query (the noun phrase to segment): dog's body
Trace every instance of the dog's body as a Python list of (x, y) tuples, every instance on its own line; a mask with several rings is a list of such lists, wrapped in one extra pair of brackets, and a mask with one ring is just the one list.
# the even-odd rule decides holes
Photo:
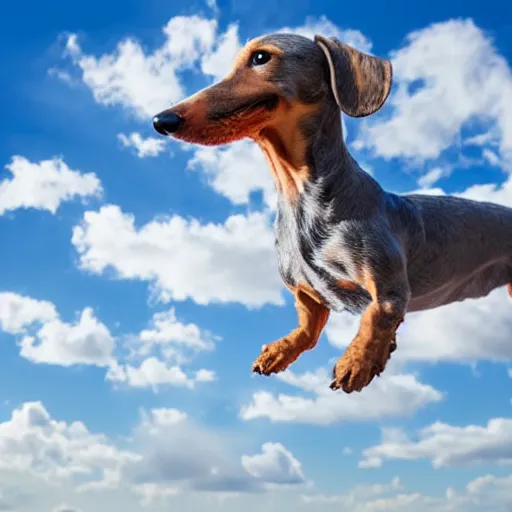
[[(276, 245), (280, 272), (285, 283), (291, 288), (304, 281), (308, 282), (331, 310), (360, 313), (373, 301), (371, 296), (362, 286), (355, 286), (360, 268), (368, 265), (384, 279), (390, 279), (394, 260), (405, 263), (410, 291), (407, 312), (431, 309), (460, 300), (485, 296), (494, 289), (512, 283), (512, 208), (450, 196), (398, 195), (383, 191), (373, 178), (353, 164), (347, 163), (343, 171), (351, 182), (347, 190), (360, 190), (353, 198), (336, 192), (344, 186), (344, 177), (337, 176), (330, 184), (328, 178), (306, 188), (299, 206), (292, 209), (284, 200), (278, 206), (276, 224)], [(366, 197), (361, 203), (360, 196)]]
[(387, 361), (395, 347), (396, 330), (407, 312), (429, 309), (465, 299), (485, 296), (494, 289), (512, 283), (512, 208), (447, 196), (398, 195), (385, 192), (375, 180), (358, 166), (343, 143), (339, 108), (353, 117), (366, 116), (378, 110), (387, 98), (391, 85), (391, 64), (387, 61), (363, 54), (335, 40), (317, 36), (314, 42), (300, 36), (275, 34), (251, 41), (238, 57), (232, 73), (223, 81), (191, 97), (159, 115), (153, 122), (157, 131), (191, 142), (206, 144), (223, 144), (246, 137), (252, 138), (262, 149), (272, 171), (278, 193), (277, 213), (275, 222), (277, 255), (282, 279), (295, 296), (299, 326), (285, 337), (265, 347), (253, 367), (254, 371), (268, 375), (285, 369), (305, 351), (315, 346), (328, 318), (330, 310), (363, 313), (359, 332), (334, 368), (333, 389), (360, 390), (384, 370)]

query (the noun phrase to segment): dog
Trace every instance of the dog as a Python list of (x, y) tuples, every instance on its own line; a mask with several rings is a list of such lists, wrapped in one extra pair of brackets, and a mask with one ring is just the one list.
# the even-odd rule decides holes
[(396, 348), (396, 332), (406, 313), (440, 307), (456, 301), (486, 296), (495, 288), (507, 285), (512, 295), (512, 208), (455, 197), (412, 194), (399, 195), (385, 191), (369, 174), (363, 171), (348, 151), (342, 136), (341, 113), (356, 118), (368, 116), (380, 110), (389, 95), (392, 84), (392, 66), (389, 60), (364, 53), (336, 39), (318, 35), (311, 39), (297, 35), (277, 33), (253, 39), (236, 56), (232, 70), (225, 79), (196, 93), (155, 116), (152, 125), (158, 133), (199, 145), (221, 145), (247, 138), (259, 145), (268, 162), (278, 194), (275, 223), (275, 243), (281, 277), (294, 296), (299, 325), (284, 337), (264, 347), (253, 366), (253, 372), (266, 375), (283, 371), (304, 352), (314, 348), (332, 311), (346, 310), (361, 315), (358, 333), (334, 366), (331, 388), (349, 393), (362, 390), (384, 371), (391, 354)]

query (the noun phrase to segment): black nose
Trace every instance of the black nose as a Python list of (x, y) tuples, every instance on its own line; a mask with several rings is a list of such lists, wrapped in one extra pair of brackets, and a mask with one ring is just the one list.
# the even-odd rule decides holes
[(157, 115), (153, 118), (153, 126), (156, 131), (162, 135), (167, 135), (175, 132), (183, 122), (183, 118), (176, 114), (171, 112), (164, 112)]

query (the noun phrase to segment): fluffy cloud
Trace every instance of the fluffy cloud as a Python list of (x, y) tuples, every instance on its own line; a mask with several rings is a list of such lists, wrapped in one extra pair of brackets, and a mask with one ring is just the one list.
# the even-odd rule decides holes
[(80, 71), (83, 82), (90, 88), (97, 102), (104, 105), (119, 105), (128, 109), (141, 119), (147, 119), (179, 100), (185, 93), (177, 73), (191, 67), (200, 56), (212, 50), (214, 44), (217, 24), (215, 20), (209, 20), (196, 16), (178, 16), (171, 19), (163, 29), (165, 41), (161, 47), (147, 55), (139, 42), (131, 38), (127, 38), (120, 42), (113, 53), (97, 57), (85, 54), (79, 44), (76, 34), (72, 34), (67, 38), (66, 53)]
[(227, 437), (213, 431), (203, 429), (185, 414), (173, 409), (167, 410), (161, 409), (142, 413), (142, 419), (134, 434), (134, 438), (143, 456), (141, 459), (123, 467), (119, 480), (135, 487), (135, 492), (141, 495), (145, 503), (177, 494), (179, 489), (224, 493), (264, 492), (269, 483), (273, 488), (301, 484), (304, 480), (300, 462), (285, 447), (278, 443), (264, 443), (261, 454), (252, 456), (243, 455), (240, 460), (226, 441)]
[(25, 296), (10, 292), (0, 292), (0, 328), (4, 331), (10, 334), (19, 334), (24, 332), (25, 328), (35, 323), (42, 323), (50, 321), (58, 317), (55, 306), (51, 302), (38, 300)]
[(269, 442), (262, 445), (262, 453), (253, 456), (243, 455), (241, 461), (244, 468), (251, 476), (266, 483), (291, 485), (305, 482), (301, 464), (282, 444)]
[(151, 388), (156, 392), (161, 386), (168, 385), (193, 389), (197, 383), (208, 383), (216, 379), (215, 372), (203, 368), (188, 374), (182, 369), (182, 365), (189, 362), (198, 352), (212, 350), (217, 337), (193, 324), (184, 324), (177, 319), (174, 309), (154, 314), (148, 327), (135, 336), (127, 336), (122, 347), (115, 353), (116, 341), (107, 327), (96, 318), (91, 308), (85, 308), (74, 323), (67, 323), (61, 320), (54, 305), (46, 301), (41, 301), (9, 292), (1, 292), (0, 297), (0, 328), (9, 334), (21, 336), (19, 343), (21, 356), (33, 362), (65, 366), (80, 365), (94, 365), (107, 368), (106, 379), (111, 382), (139, 388)]
[(20, 356), (37, 363), (57, 364), (63, 366), (68, 366), (76, 364), (88, 364), (100, 366), (106, 366), (111, 364), (115, 341), (107, 327), (95, 318), (91, 308), (85, 308), (82, 312), (78, 321), (74, 324), (68, 324), (56, 318), (44, 323), (34, 336), (25, 336), (20, 343), (21, 347)]
[(305, 24), (295, 27), (284, 27), (275, 31), (282, 32), (292, 33), (313, 39), (315, 35), (319, 34), (325, 37), (334, 37), (364, 52), (370, 52), (372, 48), (372, 42), (363, 34), (359, 30), (351, 29), (342, 29), (329, 20), (326, 16), (314, 17), (306, 17)]
[(101, 195), (102, 191), (100, 181), (94, 173), (81, 174), (79, 171), (70, 169), (62, 159), (58, 158), (37, 162), (31, 162), (25, 157), (16, 155), (12, 157), (11, 162), (4, 167), (12, 174), (11, 178), (0, 181), (0, 215), (21, 208), (27, 209), (31, 208), (45, 210), (55, 214), (62, 202), (78, 198), (97, 197)]
[(276, 200), (275, 186), (272, 179), (269, 167), (260, 148), (254, 143), (247, 141), (240, 141), (224, 148), (214, 147), (202, 147), (196, 150), (193, 157), (188, 164), (188, 168), (194, 170), (198, 169), (204, 172), (210, 185), (214, 191), (226, 197), (234, 204), (249, 204), (250, 194), (255, 191), (262, 191), (266, 205), (273, 208)]
[[(279, 443), (265, 443), (259, 455), (240, 457), (230, 436), (200, 426), (184, 412), (171, 408), (161, 408), (141, 411), (141, 419), (131, 430), (131, 436), (122, 442), (129, 445), (129, 450), (120, 447), (105, 435), (91, 433), (83, 422), (69, 423), (52, 418), (48, 410), (39, 402), (27, 402), (14, 409), (11, 418), (0, 424), (0, 470), (34, 483), (35, 488), (46, 489), (51, 485), (57, 500), (66, 503), (72, 499), (84, 509), (88, 499), (87, 494), (94, 492), (93, 500), (102, 495), (97, 492), (108, 491), (114, 499), (121, 493), (133, 493), (144, 506), (154, 506), (187, 491), (203, 491), (219, 496), (246, 493), (263, 493), (269, 490), (285, 489), (303, 483), (304, 479), (300, 463), (291, 452)], [(4, 486), (0, 494), (0, 504), (19, 502), (19, 496)], [(58, 510), (66, 510), (63, 504)]]
[(266, 391), (255, 392), (250, 403), (242, 408), (240, 414), (245, 421), (264, 417), (273, 422), (290, 422), (325, 425), (342, 422), (366, 421), (413, 414), (417, 410), (442, 399), (442, 394), (432, 387), (419, 382), (415, 376), (406, 374), (393, 374), (389, 371), (373, 381), (364, 393), (348, 395), (334, 392), (329, 389), (330, 378), (325, 370), (297, 375), (288, 370), (276, 376), (281, 381), (312, 395), (312, 397), (282, 394), (275, 395)]
[(116, 471), (121, 464), (138, 459), (133, 453), (116, 449), (104, 436), (91, 434), (82, 422), (67, 423), (53, 419), (41, 402), (28, 402), (13, 410), (11, 418), (0, 424), (0, 468), (10, 472), (29, 473), (34, 476), (48, 481), (65, 480), (78, 475), (93, 481), (97, 474), (105, 476), (109, 471)]
[(139, 158), (152, 157), (157, 156), (165, 150), (166, 144), (166, 139), (151, 137), (143, 138), (141, 134), (137, 132), (133, 132), (128, 135), (122, 133), (118, 134), (118, 138), (124, 147), (130, 148), (134, 149)]
[(176, 364), (171, 364), (153, 356), (145, 359), (141, 362), (139, 366), (134, 366), (130, 364), (121, 364), (114, 362), (109, 368), (106, 379), (115, 383), (122, 383), (131, 387), (142, 388), (152, 388), (156, 393), (161, 385), (169, 385), (180, 387), (194, 388), (197, 382), (210, 382), (215, 379), (215, 373), (208, 370), (200, 370), (192, 377), (186, 374), (180, 366)]
[(506, 179), (501, 183), (496, 183), (474, 184), (461, 193), (456, 195), (474, 200), (494, 202), (505, 206), (512, 207), (512, 175), (507, 175)]
[(512, 484), (512, 475), (504, 477), (499, 477), (492, 475), (486, 475), (469, 482), (463, 490), (459, 492), (452, 488), (447, 488), (444, 496), (430, 496), (415, 492), (406, 492), (398, 479), (394, 479), (391, 484), (364, 486), (357, 487), (345, 495), (305, 495), (301, 496), (302, 503), (311, 506), (318, 506), (325, 510), (332, 510), (349, 509), (354, 512), (406, 512), (413, 510), (420, 512), (479, 512), (483, 510), (490, 512), (504, 512), (509, 510), (512, 505), (512, 496), (509, 489)]
[(170, 347), (171, 352), (173, 346), (179, 346), (198, 351), (211, 350), (214, 346), (214, 340), (219, 338), (214, 336), (209, 332), (203, 331), (195, 324), (191, 323), (185, 324), (178, 320), (174, 307), (167, 311), (156, 313), (153, 316), (148, 329), (145, 329), (140, 332), (138, 338), (141, 346), (138, 353), (147, 354), (154, 346), (164, 347), (163, 351), (166, 347)]
[(388, 100), (389, 112), (378, 119), (365, 121), (356, 148), (367, 147), (383, 158), (404, 157), (416, 160), (435, 159), (452, 144), (456, 143), (462, 128), (475, 121), (480, 121), (498, 144), (503, 157), (512, 151), (512, 74), (505, 58), (498, 54), (491, 39), (470, 20), (449, 20), (408, 34), (404, 47), (392, 53), (395, 86), (396, 90)]
[(102, 366), (108, 366), (112, 361), (112, 354), (114, 349), (115, 341), (107, 327), (96, 319), (91, 308), (86, 308), (82, 311), (78, 320), (72, 324), (64, 322), (60, 319), (54, 305), (47, 301), (42, 301), (10, 292), (1, 292), (0, 297), (0, 328), (10, 334), (23, 336), (20, 342), (20, 355), (33, 362), (68, 366), (76, 364), (86, 364)]
[(371, 501), (378, 497), (396, 492), (402, 489), (402, 485), (399, 478), (395, 477), (389, 484), (384, 484), (362, 485), (352, 488), (349, 493), (342, 495), (326, 495), (322, 494), (310, 495), (301, 495), (301, 501), (305, 504), (310, 504), (335, 505), (339, 508), (343, 509), (348, 508), (352, 509), (354, 505), (358, 506), (363, 505), (363, 501)]
[(151, 483), (147, 483), (145, 484), (137, 485), (133, 486), (132, 491), (140, 497), (140, 502), (143, 507), (149, 507), (158, 502), (164, 502), (170, 498), (180, 493), (180, 489), (175, 487), (163, 484), (162, 485)]
[(108, 268), (114, 270), (118, 278), (149, 281), (161, 301), (193, 299), (197, 304), (239, 302), (250, 307), (259, 307), (266, 303), (283, 304), (281, 293), (282, 285), (275, 258), (273, 234), (267, 216), (261, 213), (231, 216), (222, 224), (201, 224), (195, 219), (188, 220), (176, 215), (167, 219), (155, 220), (136, 228), (134, 216), (124, 213), (116, 205), (107, 205), (96, 211), (86, 211), (82, 223), (74, 228), (72, 242), (80, 256), (80, 264), (83, 269), (99, 274), (104, 273)]
[(167, 428), (168, 427), (172, 427), (188, 419), (188, 414), (177, 409), (171, 408), (157, 408), (151, 410), (149, 414), (146, 410), (141, 410), (141, 420), (140, 427), (149, 433), (155, 435), (159, 433), (161, 427)]
[(417, 460), (425, 458), (430, 459), (434, 468), (461, 466), (490, 463), (512, 463), (512, 419), (502, 418), (496, 418), (489, 421), (486, 426), (471, 425), (464, 427), (456, 427), (437, 422), (419, 431), (417, 441), (409, 440), (405, 434), (393, 432), (392, 436), (386, 436), (385, 430), (383, 443), (364, 450), (361, 465), (368, 467), (364, 462), (371, 461), (371, 467), (379, 467), (385, 459)]
[(159, 312), (154, 314), (147, 328), (135, 335), (126, 336), (124, 343), (125, 353), (119, 353), (116, 361), (111, 363), (106, 378), (111, 382), (139, 388), (152, 388), (156, 393), (161, 386), (169, 385), (179, 387), (194, 388), (197, 383), (204, 383), (211, 382), (217, 378), (214, 371), (201, 369), (191, 374), (184, 371), (182, 366), (189, 363), (200, 353), (213, 350), (215, 342), (220, 338), (207, 331), (203, 331), (195, 324), (181, 322), (176, 315), (175, 309), (171, 308), (167, 311)]
[(428, 188), (430, 187), (445, 175), (445, 170), (440, 167), (435, 167), (422, 176), (418, 180), (418, 184), (423, 188)]
[(204, 74), (210, 77), (212, 82), (217, 81), (223, 78), (231, 71), (234, 59), (242, 46), (239, 39), (238, 28), (237, 24), (231, 24), (227, 29), (225, 33), (219, 35), (216, 42), (216, 47), (212, 51), (205, 54), (201, 59), (201, 69)]

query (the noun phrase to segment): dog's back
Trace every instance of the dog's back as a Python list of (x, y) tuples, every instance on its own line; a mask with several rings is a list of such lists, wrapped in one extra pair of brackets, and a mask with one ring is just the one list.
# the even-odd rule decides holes
[(409, 252), (407, 260), (409, 279), (412, 295), (409, 311), (430, 308), (467, 298), (484, 296), (497, 287), (506, 285), (512, 281), (512, 209), (492, 203), (482, 202), (451, 196), (434, 196), (412, 194), (401, 196), (401, 209), (406, 210), (409, 217), (414, 213), (418, 223), (411, 223), (407, 232)]

